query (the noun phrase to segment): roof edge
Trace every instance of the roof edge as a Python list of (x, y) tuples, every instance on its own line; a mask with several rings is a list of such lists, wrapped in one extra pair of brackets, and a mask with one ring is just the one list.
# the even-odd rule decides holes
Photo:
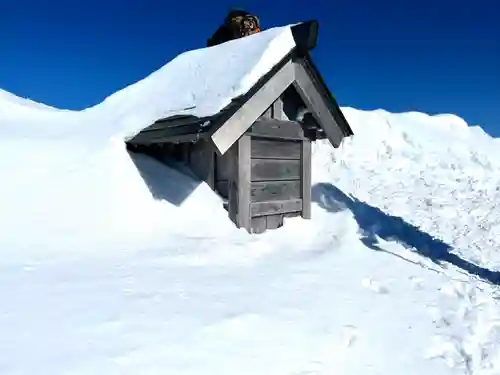
[(318, 88), (326, 100), (332, 104), (331, 112), (334, 117), (343, 131), (345, 137), (348, 137), (354, 135), (352, 128), (348, 122), (339, 105), (336, 99), (325, 82), (317, 67), (313, 61), (309, 53), (305, 53), (301, 59), (301, 63), (308, 72), (312, 75), (311, 77), (315, 82)]
[(306, 53), (312, 50), (316, 47), (318, 38), (319, 24), (318, 20), (309, 20), (298, 24), (291, 27), (291, 31), (295, 42), (297, 51), (302, 54)]

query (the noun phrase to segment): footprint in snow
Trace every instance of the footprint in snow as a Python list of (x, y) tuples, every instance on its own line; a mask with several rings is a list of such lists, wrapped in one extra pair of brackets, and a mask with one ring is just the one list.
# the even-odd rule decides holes
[(366, 278), (362, 280), (362, 285), (367, 288), (370, 289), (376, 293), (381, 294), (386, 294), (389, 292), (387, 288), (380, 283), (376, 281), (372, 280), (368, 278)]

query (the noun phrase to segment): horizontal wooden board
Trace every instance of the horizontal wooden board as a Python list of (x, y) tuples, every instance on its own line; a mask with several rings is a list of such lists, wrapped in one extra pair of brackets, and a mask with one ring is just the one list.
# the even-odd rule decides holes
[(253, 138), (251, 142), (251, 154), (252, 158), (263, 158), (286, 159), (300, 159), (301, 155), (301, 141), (292, 141), (270, 140), (255, 138)]
[(251, 202), (261, 202), (279, 200), (284, 200), (297, 199), (301, 198), (301, 185), (300, 180), (294, 180), (290, 181), (272, 181), (252, 182), (251, 187)]
[(287, 139), (295, 139), (299, 140), (304, 138), (304, 134), (301, 126), (299, 123), (290, 121), (285, 121), (273, 119), (269, 120), (265, 119), (261, 119), (263, 120), (256, 121), (250, 128), (248, 132), (252, 134), (258, 134), (262, 136), (266, 136), (283, 137)]
[(300, 179), (301, 173), (301, 167), (300, 160), (287, 160), (265, 159), (252, 159), (251, 162), (252, 166), (251, 173), (251, 181), (260, 181), (293, 180)]
[(251, 216), (254, 217), (260, 216), (281, 214), (285, 213), (301, 211), (302, 207), (302, 199), (297, 199), (295, 200), (280, 201), (264, 202), (252, 203), (250, 209), (251, 207)]

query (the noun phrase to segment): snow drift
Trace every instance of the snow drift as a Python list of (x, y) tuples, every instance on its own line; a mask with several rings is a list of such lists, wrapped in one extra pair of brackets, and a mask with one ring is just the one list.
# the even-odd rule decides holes
[[(128, 154), (123, 141), (161, 115), (181, 111), (199, 115), (216, 111), (243, 92), (294, 46), (287, 26), (219, 46), (182, 54), (157, 72), (82, 112), (61, 111), (0, 91), (0, 248), (3, 254), (0, 263), (0, 373), (5, 374), (171, 374), (385, 374), (458, 374), (491, 375), (500, 373), (500, 307), (498, 303), (500, 228), (500, 186), (498, 141), (454, 115), (398, 114), (342, 108), (355, 134), (335, 150), (325, 140), (313, 143), (313, 220), (288, 219), (283, 228), (254, 237), (233, 227), (220, 201), (205, 184), (145, 156)], [(216, 85), (212, 81), (230, 65), (235, 73)], [(245, 49), (245, 62), (238, 59), (241, 48)]]

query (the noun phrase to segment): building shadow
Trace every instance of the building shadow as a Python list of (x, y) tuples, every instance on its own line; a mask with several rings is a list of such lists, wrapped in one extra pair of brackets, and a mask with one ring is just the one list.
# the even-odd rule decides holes
[(136, 153), (128, 150), (129, 155), (134, 164), (149, 190), (153, 198), (157, 200), (164, 200), (176, 206), (180, 206), (202, 182), (184, 165), (181, 163), (173, 161), (166, 164), (150, 156), (143, 153)]
[(444, 262), (451, 264), (469, 273), (477, 276), (496, 285), (500, 285), (500, 273), (476, 265), (451, 252), (453, 248), (448, 244), (423, 231), (399, 217), (390, 215), (373, 206), (359, 200), (355, 197), (347, 195), (330, 183), (320, 183), (312, 186), (312, 200), (324, 209), (330, 212), (336, 212), (349, 209), (353, 214), (361, 230), (362, 242), (368, 247), (375, 250), (382, 250), (379, 245), (377, 237), (390, 241), (395, 241), (440, 265)]

